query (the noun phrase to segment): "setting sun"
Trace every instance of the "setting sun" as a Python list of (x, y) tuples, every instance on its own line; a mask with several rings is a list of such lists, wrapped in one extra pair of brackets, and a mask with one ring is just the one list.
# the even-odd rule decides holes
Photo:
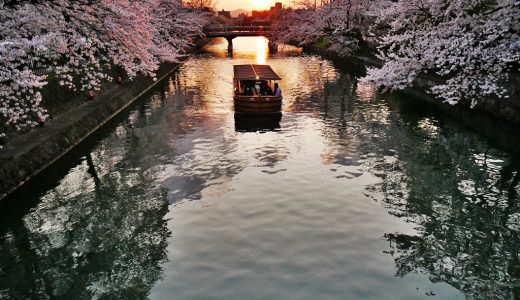
[(269, 7), (270, 1), (268, 0), (252, 0), (255, 9), (268, 9)]

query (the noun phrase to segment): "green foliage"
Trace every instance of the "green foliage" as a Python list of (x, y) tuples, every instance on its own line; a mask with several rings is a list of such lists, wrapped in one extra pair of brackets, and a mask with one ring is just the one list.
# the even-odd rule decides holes
[(314, 46), (319, 49), (328, 49), (331, 45), (331, 44), (328, 38), (325, 37), (320, 39), (316, 42), (315, 42)]

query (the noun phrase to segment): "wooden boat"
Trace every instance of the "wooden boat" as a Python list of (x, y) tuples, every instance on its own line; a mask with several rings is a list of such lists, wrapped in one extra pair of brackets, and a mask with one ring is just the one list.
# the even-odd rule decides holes
[(235, 65), (233, 82), (234, 88), (234, 106), (236, 112), (253, 113), (272, 113), (281, 111), (283, 96), (273, 96), (275, 82), (282, 79), (267, 65)]

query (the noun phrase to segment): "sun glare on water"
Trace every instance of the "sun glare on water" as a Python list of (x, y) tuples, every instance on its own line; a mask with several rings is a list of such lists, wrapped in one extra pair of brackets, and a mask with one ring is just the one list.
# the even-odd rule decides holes
[(257, 38), (256, 45), (256, 63), (259, 64), (266, 64), (266, 60), (268, 55), (268, 40), (264, 38)]

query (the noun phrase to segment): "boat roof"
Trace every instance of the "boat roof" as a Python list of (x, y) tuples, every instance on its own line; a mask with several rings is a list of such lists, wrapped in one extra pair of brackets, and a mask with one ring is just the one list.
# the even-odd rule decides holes
[(269, 65), (263, 65), (249, 64), (247, 65), (234, 65), (234, 79), (237, 80), (282, 80), (272, 69)]

